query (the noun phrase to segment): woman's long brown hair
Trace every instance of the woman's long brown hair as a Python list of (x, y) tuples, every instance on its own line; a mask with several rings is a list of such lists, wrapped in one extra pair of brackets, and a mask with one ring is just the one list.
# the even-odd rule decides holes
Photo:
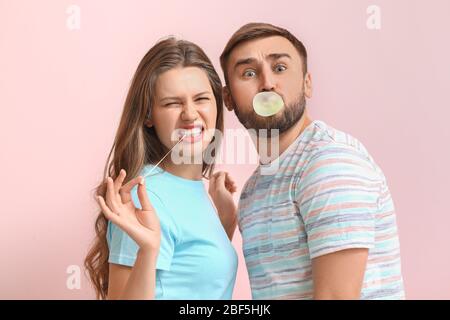
[[(160, 141), (157, 136), (154, 127), (148, 128), (143, 122), (150, 116), (154, 99), (156, 81), (159, 75), (166, 71), (178, 67), (198, 67), (206, 73), (213, 91), (217, 105), (216, 129), (223, 133), (223, 114), (222, 83), (210, 60), (200, 47), (188, 41), (180, 40), (171, 37), (155, 44), (146, 54), (138, 66), (131, 83), (126, 99), (120, 121), (111, 150), (107, 158), (102, 181), (95, 189), (94, 198), (97, 194), (105, 197), (106, 190), (105, 179), (109, 176), (115, 180), (122, 168), (127, 172), (125, 183), (138, 175), (146, 164), (156, 164), (168, 150)], [(84, 261), (84, 265), (95, 290), (97, 299), (106, 299), (108, 291), (109, 267), (109, 251), (106, 237), (108, 221), (100, 210), (95, 223), (96, 237)], [(209, 178), (213, 170), (214, 164), (204, 162), (202, 172), (204, 178)]]

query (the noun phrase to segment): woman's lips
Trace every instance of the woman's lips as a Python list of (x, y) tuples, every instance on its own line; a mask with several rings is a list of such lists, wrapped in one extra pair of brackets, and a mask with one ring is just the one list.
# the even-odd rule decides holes
[(183, 137), (183, 142), (194, 143), (202, 140), (203, 138), (203, 127), (195, 127), (191, 129), (179, 129), (179, 137), (180, 139), (185, 135), (184, 139)]

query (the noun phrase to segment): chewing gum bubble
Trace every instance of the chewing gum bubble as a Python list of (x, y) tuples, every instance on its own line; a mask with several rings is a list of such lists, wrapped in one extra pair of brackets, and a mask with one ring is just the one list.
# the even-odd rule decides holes
[(281, 96), (274, 92), (270, 91), (271, 92), (261, 92), (255, 95), (253, 99), (253, 108), (255, 112), (259, 115), (264, 117), (268, 117), (273, 115), (279, 112), (284, 106), (283, 100)]

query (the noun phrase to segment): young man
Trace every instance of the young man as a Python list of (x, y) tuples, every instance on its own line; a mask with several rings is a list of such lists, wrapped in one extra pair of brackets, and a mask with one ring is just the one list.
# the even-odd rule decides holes
[[(268, 162), (260, 165), (246, 183), (240, 198), (238, 210), (238, 220), (243, 242), (243, 249), (254, 299), (405, 299), (401, 269), (399, 244), (394, 207), (384, 175), (362, 144), (351, 136), (335, 129), (320, 121), (312, 121), (306, 113), (306, 99), (312, 96), (312, 81), (307, 69), (307, 53), (303, 44), (287, 30), (269, 24), (251, 23), (242, 27), (231, 37), (219, 59), (225, 76), (224, 101), (229, 111), (233, 110), (241, 123), (248, 129), (263, 130), (278, 129), (279, 137), (279, 153)], [(256, 114), (252, 106), (252, 99), (258, 92), (271, 91), (278, 93), (283, 99), (285, 106), (279, 113), (268, 117), (262, 117)]]

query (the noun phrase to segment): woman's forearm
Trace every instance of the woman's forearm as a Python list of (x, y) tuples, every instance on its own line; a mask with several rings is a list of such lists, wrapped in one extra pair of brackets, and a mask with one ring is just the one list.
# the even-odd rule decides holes
[(130, 276), (122, 294), (120, 299), (129, 300), (149, 300), (154, 299), (155, 295), (156, 279), (156, 265), (157, 255), (153, 252), (141, 250), (138, 251), (137, 257)]
[(235, 231), (237, 224), (237, 219), (236, 214), (230, 215), (231, 214), (227, 214), (221, 215), (219, 212), (219, 215), (222, 225), (224, 228), (230, 241), (231, 241)]

